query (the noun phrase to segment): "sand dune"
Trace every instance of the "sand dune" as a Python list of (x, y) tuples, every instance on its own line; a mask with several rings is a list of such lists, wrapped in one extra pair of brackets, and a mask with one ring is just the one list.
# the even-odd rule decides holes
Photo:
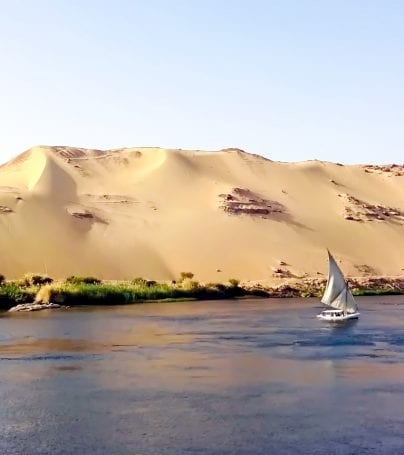
[(30, 272), (46, 273), (58, 279), (71, 274), (91, 274), (107, 279), (127, 279), (137, 276), (159, 279), (174, 279), (182, 271), (192, 271), (200, 281), (224, 281), (231, 277), (268, 282), (287, 276), (322, 276), (327, 270), (325, 247), (333, 251), (345, 273), (355, 277), (366, 274), (396, 276), (404, 275), (404, 166), (349, 166), (317, 161), (294, 163), (275, 162), (235, 149), (213, 152), (170, 150), (155, 148), (133, 148), (104, 151), (64, 147), (35, 147), (0, 167), (0, 272), (11, 278)]

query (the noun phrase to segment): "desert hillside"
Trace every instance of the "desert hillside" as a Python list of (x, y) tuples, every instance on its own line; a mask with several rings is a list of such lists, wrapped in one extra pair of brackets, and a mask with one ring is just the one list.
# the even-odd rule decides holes
[(0, 167), (0, 272), (11, 278), (30, 272), (46, 273), (55, 278), (71, 275), (93, 275), (106, 279), (126, 279), (138, 276), (155, 279), (175, 279), (181, 271), (192, 271), (200, 281), (224, 281), (231, 277), (268, 282), (281, 277), (306, 275), (321, 277), (327, 274), (326, 247), (330, 249), (338, 259), (344, 272), (352, 276), (373, 275), (399, 276), (404, 274), (404, 167), (400, 165), (381, 166), (345, 165), (316, 161), (293, 163), (275, 162), (235, 149), (214, 152), (169, 150), (157, 148), (130, 148), (104, 151), (65, 147), (44, 147), (32, 148)]

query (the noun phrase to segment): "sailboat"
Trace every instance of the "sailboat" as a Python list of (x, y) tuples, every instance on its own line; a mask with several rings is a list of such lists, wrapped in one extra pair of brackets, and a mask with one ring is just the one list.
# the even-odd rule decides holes
[(332, 308), (331, 309), (322, 311), (321, 313), (317, 315), (317, 318), (327, 321), (335, 322), (353, 319), (358, 319), (359, 315), (358, 307), (350, 290), (342, 272), (330, 252), (328, 250), (329, 268), (328, 279), (324, 293), (321, 300), (322, 303)]

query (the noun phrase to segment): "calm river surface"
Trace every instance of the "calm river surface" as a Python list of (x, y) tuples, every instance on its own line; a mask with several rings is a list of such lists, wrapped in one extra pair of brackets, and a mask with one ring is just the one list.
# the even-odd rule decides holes
[(404, 454), (404, 296), (396, 297), (358, 298), (362, 319), (342, 326), (323, 323), (314, 318), (319, 308), (318, 301), (293, 299), (148, 304), (119, 307), (55, 310), (26, 314), (0, 314), (0, 454), (117, 454), (160, 455), (349, 454)]

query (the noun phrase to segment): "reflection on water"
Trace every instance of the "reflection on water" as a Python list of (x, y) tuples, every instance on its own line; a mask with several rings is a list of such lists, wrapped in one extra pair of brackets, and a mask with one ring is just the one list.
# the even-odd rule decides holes
[(7, 358), (10, 356), (33, 355), (41, 353), (60, 352), (68, 351), (67, 352), (95, 351), (99, 350), (103, 347), (102, 344), (96, 343), (85, 339), (81, 340), (57, 338), (47, 338), (39, 339), (28, 337), (27, 338), (19, 339), (12, 343), (0, 345), (0, 352), (2, 357), (7, 356)]
[(104, 334), (102, 340), (77, 339), (65, 337), (66, 338), (36, 338), (32, 336), (27, 336), (23, 338), (16, 338), (12, 342), (0, 344), (0, 359), (5, 356), (9, 356), (32, 355), (40, 353), (44, 354), (52, 352), (95, 352), (113, 350), (119, 350), (116, 348), (121, 348), (137, 346), (160, 345), (168, 345), (176, 343), (190, 342), (192, 339), (190, 335), (170, 333), (166, 332), (156, 324), (147, 324), (136, 329), (131, 328), (113, 333)]
[(2, 430), (0, 453), (31, 453), (56, 454), (73, 453), (128, 454), (296, 454), (300, 453), (335, 454), (372, 453), (395, 454), (404, 452), (404, 440), (401, 434), (404, 421), (404, 297), (360, 298), (361, 319), (345, 325), (332, 325), (315, 320), (317, 301), (273, 300), (154, 304), (109, 308), (72, 310), (0, 316), (0, 423)]

